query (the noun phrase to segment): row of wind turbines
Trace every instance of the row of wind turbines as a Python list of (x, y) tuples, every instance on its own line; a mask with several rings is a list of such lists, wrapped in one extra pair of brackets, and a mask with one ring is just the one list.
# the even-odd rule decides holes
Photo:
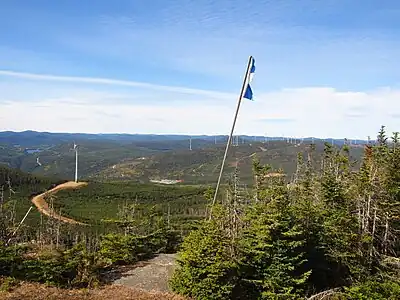
[[(267, 143), (272, 140), (276, 140), (285, 141), (285, 139), (288, 144), (295, 144), (299, 145), (303, 143), (305, 138), (303, 137), (293, 137), (283, 135), (279, 138), (272, 138), (272, 139), (266, 136), (262, 137), (259, 137), (255, 136), (252, 138), (254, 142), (258, 142)], [(251, 141), (249, 137), (243, 138), (242, 136), (238, 135), (234, 135), (233, 137), (232, 135), (231, 145), (234, 146), (239, 146), (239, 144), (242, 144), (251, 143)], [(345, 139), (347, 144), (352, 145), (357, 145), (360, 143), (355, 139), (348, 139), (350, 140)], [(322, 141), (326, 142), (330, 142), (333, 146), (334, 142), (334, 138), (329, 138), (331, 139), (322, 139)], [(192, 151), (192, 143), (193, 137), (189, 137), (189, 150)], [(217, 142), (217, 136), (214, 136), (214, 143), (216, 146)], [(314, 143), (314, 137), (311, 137), (311, 143)], [(368, 137), (368, 144), (371, 141), (369, 135)]]
[[(74, 141), (72, 150), (75, 152), (75, 168), (74, 181), (78, 183), (78, 146)], [(299, 138), (288, 137), (282, 136), (280, 139), (284, 141), (286, 138), (286, 142), (292, 144), (297, 144), (298, 142), (303, 143), (304, 138)], [(239, 136), (234, 136), (232, 140), (232, 145), (234, 146), (238, 146), (239, 144)], [(189, 150), (192, 150), (192, 137), (190, 137), (189, 142)], [(268, 137), (265, 137), (263, 142), (267, 144), (269, 140)], [(39, 157), (37, 157), (37, 161), (36, 161), (39, 166), (43, 166), (42, 165), (39, 160)], [(357, 145), (357, 143), (356, 139), (355, 141), (354, 139), (353, 144)], [(215, 144), (217, 144), (217, 137), (215, 137)], [(245, 141), (243, 138), (242, 142), (244, 145)], [(314, 142), (314, 138), (312, 138), (312, 143)], [(256, 141), (256, 137), (254, 137), (254, 141)], [(352, 140), (350, 140), (350, 144), (352, 144)], [(331, 140), (332, 144), (333, 144), (333, 139)]]

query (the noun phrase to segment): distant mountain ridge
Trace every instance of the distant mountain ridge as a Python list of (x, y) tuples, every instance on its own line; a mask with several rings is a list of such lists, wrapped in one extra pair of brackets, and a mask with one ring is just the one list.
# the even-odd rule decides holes
[[(226, 146), (227, 136), (215, 136), (199, 135), (191, 137), (187, 135), (123, 134), (91, 134), (34, 132), (36, 131), (14, 132), (0, 132), (0, 164), (37, 175), (61, 178), (70, 180), (74, 178), (75, 162), (74, 150), (72, 152), (73, 142), (77, 143), (79, 151), (79, 177), (112, 180), (133, 180), (147, 182), (153, 179), (182, 179), (186, 182), (207, 183), (215, 181)], [(239, 139), (235, 138), (234, 144), (238, 143), (238, 147), (232, 146), (228, 156), (226, 168), (227, 173), (232, 172), (237, 158), (241, 160), (240, 165), (241, 178), (248, 182), (252, 181), (252, 155), (257, 154), (263, 163), (269, 163), (278, 168), (282, 167), (289, 175), (293, 172), (296, 164), (297, 154), (311, 143), (312, 137), (304, 140), (276, 137), (246, 136), (240, 135)], [(362, 150), (362, 144), (352, 147), (356, 158), (360, 157)], [(323, 140), (314, 138), (314, 142), (318, 147), (320, 153), (323, 148)], [(344, 144), (343, 140), (332, 140), (338, 146)]]
[[(23, 147), (34, 147), (46, 145), (51, 146), (67, 142), (72, 142), (78, 140), (95, 140), (112, 141), (123, 144), (135, 142), (151, 142), (188, 140), (191, 138), (194, 140), (202, 140), (210, 142), (218, 142), (227, 141), (228, 135), (191, 135), (169, 134), (127, 134), (123, 133), (107, 134), (71, 133), (62, 133), (40, 132), (28, 130), (20, 132), (8, 131), (0, 132), (0, 144), (17, 145)], [(280, 137), (274, 136), (270, 137), (262, 136), (239, 135), (239, 143), (243, 142), (248, 143), (253, 141), (278, 140), (288, 139), (286, 137)], [(332, 142), (339, 145), (344, 143), (346, 139), (319, 138), (307, 137), (302, 140), (307, 141), (314, 140)], [(348, 139), (358, 144), (367, 143), (367, 140), (352, 139)]]

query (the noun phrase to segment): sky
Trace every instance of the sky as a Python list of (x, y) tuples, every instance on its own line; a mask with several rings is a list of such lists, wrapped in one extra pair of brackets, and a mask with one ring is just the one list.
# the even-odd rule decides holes
[(243, 99), (235, 129), (236, 134), (277, 136), (355, 138), (375, 137), (381, 125), (385, 125), (389, 134), (400, 129), (400, 5), (399, 1), (351, 0), (287, 0), (283, 1), (245, 0), (141, 0), (97, 1), (1, 0), (0, 6), (0, 131), (11, 130), (16, 131), (31, 130), (55, 132), (188, 134), (229, 134), (249, 55), (255, 58), (256, 70), (252, 84), (254, 101)]

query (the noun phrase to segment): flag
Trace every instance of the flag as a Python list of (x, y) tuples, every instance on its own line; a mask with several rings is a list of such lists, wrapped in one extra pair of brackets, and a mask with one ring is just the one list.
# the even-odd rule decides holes
[(251, 63), (250, 68), (250, 72), (247, 84), (243, 98), (250, 99), (248, 100), (253, 100), (253, 93), (250, 84), (251, 80), (252, 81), (255, 71), (255, 61), (253, 57)]

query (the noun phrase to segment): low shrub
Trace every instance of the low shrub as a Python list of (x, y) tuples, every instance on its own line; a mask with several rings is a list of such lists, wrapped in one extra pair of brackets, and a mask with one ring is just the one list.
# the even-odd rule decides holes
[(400, 282), (391, 280), (381, 281), (375, 281), (369, 280), (369, 281), (355, 285), (345, 288), (345, 292), (337, 296), (335, 300), (371, 300), (369, 299), (378, 300), (396, 300), (400, 299)]

